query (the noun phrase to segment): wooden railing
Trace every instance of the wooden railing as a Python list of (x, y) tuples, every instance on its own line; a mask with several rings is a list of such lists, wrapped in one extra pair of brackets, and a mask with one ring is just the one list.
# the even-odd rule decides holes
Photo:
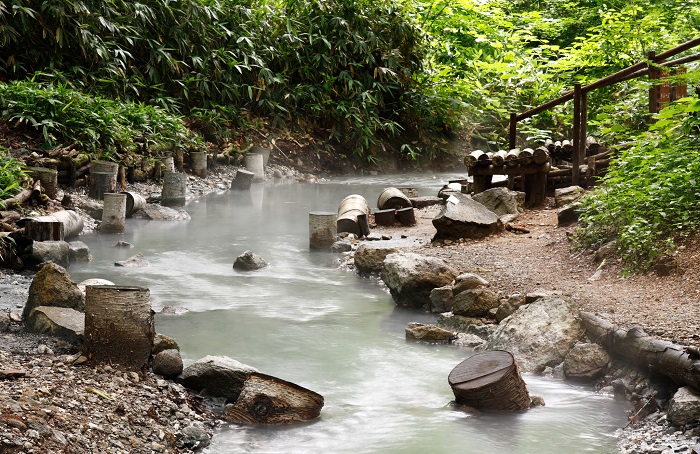
[[(659, 79), (660, 71), (659, 67), (669, 68), (693, 61), (700, 60), (700, 53), (691, 55), (667, 62), (665, 60), (682, 52), (700, 45), (700, 37), (698, 37), (657, 55), (653, 52), (649, 53), (646, 61), (639, 62), (615, 73), (584, 86), (579, 83), (575, 84), (573, 90), (568, 91), (559, 97), (534, 108), (519, 114), (514, 112), (510, 113), (509, 143), (510, 149), (516, 148), (517, 123), (568, 101), (574, 99), (573, 130), (572, 181), (575, 186), (579, 183), (579, 167), (585, 156), (587, 121), (588, 93), (607, 86), (647, 75), (652, 79)], [(652, 112), (658, 111), (658, 103), (650, 103), (650, 108)]]

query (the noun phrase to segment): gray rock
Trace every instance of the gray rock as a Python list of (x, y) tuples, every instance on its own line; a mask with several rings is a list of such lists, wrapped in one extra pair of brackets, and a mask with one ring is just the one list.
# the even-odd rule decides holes
[(448, 304), (454, 314), (469, 317), (480, 317), (487, 316), (490, 310), (497, 308), (500, 304), (500, 300), (498, 294), (488, 289), (479, 288), (472, 290), (466, 290), (456, 295)]
[(558, 209), (557, 214), (558, 226), (564, 226), (578, 221), (579, 215), (579, 203), (573, 203)]
[(444, 203), (444, 201), (441, 197), (429, 196), (422, 196), (418, 197), (411, 197), (409, 198), (414, 208), (419, 209), (427, 207), (436, 205), (440, 205)]
[(263, 258), (249, 250), (247, 250), (236, 259), (233, 265), (234, 269), (246, 271), (258, 270), (264, 268), (268, 266), (268, 264)]
[(678, 389), (678, 390), (671, 399), (669, 403), (668, 414), (669, 421), (676, 427), (682, 427), (700, 421), (700, 392), (692, 387), (685, 386)]
[(114, 265), (120, 267), (148, 267), (150, 264), (147, 258), (141, 253), (138, 253), (132, 256), (125, 260), (115, 262)]
[(331, 251), (335, 253), (341, 253), (348, 252), (352, 250), (352, 245), (350, 242), (344, 241), (335, 241), (331, 246)]
[(161, 309), (161, 314), (172, 315), (182, 315), (190, 311), (186, 308), (173, 306), (166, 306)]
[(130, 249), (134, 247), (133, 244), (130, 243), (126, 241), (119, 241), (112, 247), (119, 248)]
[(92, 260), (92, 256), (88, 247), (84, 242), (80, 241), (73, 241), (68, 243), (69, 245), (69, 260), (72, 262), (88, 262)]
[(384, 261), (387, 255), (398, 252), (398, 250), (394, 248), (378, 247), (373, 247), (363, 244), (356, 249), (354, 256), (354, 262), (358, 271), (362, 273), (379, 273), (382, 269)]
[(510, 296), (507, 300), (499, 305), (495, 315), (496, 322), (500, 322), (509, 316), (517, 310), (522, 305), (526, 304), (526, 296), (519, 294), (515, 294)]
[(455, 331), (460, 333), (473, 334), (483, 339), (487, 338), (496, 330), (496, 325), (492, 323), (487, 323), (481, 318), (468, 317), (455, 315), (451, 312), (447, 312), (439, 315), (437, 321), (437, 325), (448, 330)]
[(441, 313), (449, 310), (448, 307), (448, 302), (452, 299), (454, 295), (453, 290), (451, 284), (446, 286), (440, 287), (432, 289), (430, 293), (431, 308), (431, 312), (436, 313)]
[(443, 259), (432, 257), (428, 257), (413, 253), (394, 253), (386, 256), (381, 273), (381, 278), (388, 287), (393, 298), (398, 306), (418, 308), (430, 308), (430, 292), (435, 288), (450, 284), (457, 275), (457, 271), (453, 268)]
[(480, 203), (475, 201), (470, 197), (460, 193), (454, 193), (450, 199), (455, 202), (448, 201), (439, 214), (432, 222), (437, 231), (434, 237), (435, 240), (444, 239), (479, 238), (504, 231), (504, 226), (497, 215)]
[(480, 203), (500, 217), (506, 215), (518, 215), (524, 209), (525, 199), (525, 192), (513, 191), (503, 187), (496, 187), (484, 191), (471, 197), (476, 201)]
[(78, 344), (82, 342), (84, 333), (85, 321), (85, 314), (70, 308), (44, 306), (40, 306), (33, 309), (25, 322), (25, 327), (28, 331), (58, 337), (74, 344)]
[(605, 374), (611, 361), (611, 357), (603, 347), (594, 343), (576, 343), (567, 354), (563, 363), (563, 372), (567, 378), (580, 381), (591, 381), (596, 379)]
[(156, 204), (147, 203), (142, 210), (134, 213), (132, 217), (135, 218), (140, 218), (161, 221), (186, 221), (191, 219), (190, 215), (184, 210), (180, 210)]
[(32, 258), (36, 263), (53, 262), (65, 268), (69, 266), (70, 260), (70, 248), (68, 243), (64, 241), (42, 241), (40, 242), (34, 241), (32, 245), (32, 250), (31, 254)]
[(446, 330), (435, 325), (419, 323), (408, 323), (405, 332), (406, 340), (413, 340), (440, 343), (449, 343), (456, 337), (456, 333)]
[(37, 272), (29, 288), (28, 298), (23, 311), (22, 316), (25, 320), (34, 308), (41, 306), (63, 307), (70, 308), (80, 311), (84, 311), (84, 298), (83, 294), (71, 278), (67, 271), (61, 266), (54, 263), (48, 263)]
[(525, 304), (529, 304), (539, 299), (555, 296), (562, 296), (561, 291), (551, 290), (547, 290), (539, 288), (526, 294), (525, 299)]
[(455, 295), (460, 293), (466, 290), (476, 289), (490, 286), (489, 282), (480, 276), (476, 274), (472, 273), (464, 273), (457, 276), (454, 283), (453, 287), (453, 292)]
[(571, 186), (564, 188), (557, 188), (554, 193), (555, 205), (558, 208), (560, 208), (577, 201), (585, 194), (585, 190), (579, 186)]
[(203, 429), (196, 426), (192, 425), (182, 429), (177, 445), (179, 447), (197, 451), (209, 446), (211, 439), (210, 435)]
[(217, 397), (223, 397), (230, 401), (236, 401), (242, 390), (246, 379), (251, 373), (259, 371), (252, 367), (225, 356), (206, 356), (185, 368), (177, 381), (186, 387), (199, 392), (206, 390), (206, 395)]
[(168, 379), (175, 378), (183, 372), (183, 362), (179, 350), (175, 349), (167, 349), (159, 352), (153, 356), (152, 370), (156, 374)]
[(103, 203), (93, 200), (95, 199), (81, 198), (75, 201), (75, 205), (85, 212), (87, 214), (94, 219), (102, 219), (103, 211)]
[(495, 331), (487, 340), (486, 348), (490, 350), (497, 349), (509, 351), (513, 354), (524, 372), (540, 372), (548, 366), (554, 367), (563, 361), (566, 354), (583, 334), (577, 310), (567, 301), (559, 297), (552, 296), (539, 299), (531, 304), (519, 307), (514, 313), (499, 324)]
[(162, 351), (172, 349), (179, 350), (179, 346), (176, 340), (171, 337), (164, 335), (160, 333), (156, 333), (154, 337), (154, 341), (152, 351), (152, 355), (156, 355)]

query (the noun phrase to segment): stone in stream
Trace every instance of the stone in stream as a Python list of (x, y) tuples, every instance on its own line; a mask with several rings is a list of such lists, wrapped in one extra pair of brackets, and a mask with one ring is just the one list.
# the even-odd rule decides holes
[(115, 262), (114, 265), (120, 267), (146, 267), (150, 265), (148, 260), (142, 253), (138, 253), (125, 260)]
[(206, 356), (185, 368), (182, 373), (177, 379), (179, 383), (188, 388), (200, 392), (205, 391), (208, 396), (222, 397), (232, 402), (237, 400), (249, 375), (257, 371), (256, 369), (225, 356)]
[(153, 356), (152, 365), (152, 369), (154, 373), (168, 379), (173, 379), (182, 373), (183, 369), (183, 362), (179, 350), (175, 349), (167, 349), (159, 352)]
[(397, 305), (405, 307), (420, 308), (429, 308), (431, 303), (430, 294), (433, 289), (450, 284), (459, 273), (443, 259), (425, 256), (413, 253), (394, 253), (386, 256), (381, 273), (381, 278), (389, 288), (391, 294)]
[(436, 343), (449, 343), (456, 338), (456, 333), (439, 327), (435, 325), (413, 322), (408, 324), (405, 330), (405, 335), (407, 340), (412, 340)]
[(460, 193), (453, 193), (450, 197), (438, 216), (434, 218), (432, 222), (437, 231), (434, 237), (435, 240), (446, 239), (479, 238), (504, 231), (504, 226), (498, 216), (483, 205), (470, 197)]
[(134, 213), (133, 217), (160, 221), (184, 221), (192, 219), (190, 216), (185, 210), (173, 208), (156, 204), (147, 203), (142, 210)]
[(249, 250), (247, 250), (236, 259), (233, 265), (234, 269), (246, 271), (258, 270), (267, 267), (268, 263), (261, 257), (253, 252)]
[(36, 263), (52, 262), (64, 267), (68, 267), (70, 262), (70, 247), (68, 243), (64, 241), (34, 241), (32, 245), (31, 254), (32, 261)]
[(373, 247), (363, 244), (356, 249), (354, 256), (354, 263), (357, 269), (361, 273), (377, 273), (381, 272), (385, 258), (390, 254), (398, 252), (397, 249), (389, 247)]
[(84, 242), (80, 241), (73, 241), (68, 243), (69, 245), (69, 256), (70, 262), (88, 262), (92, 260), (92, 256), (88, 247)]
[(28, 294), (28, 298), (23, 310), (22, 317), (26, 319), (34, 308), (41, 306), (50, 306), (71, 308), (80, 311), (84, 311), (84, 296), (78, 287), (72, 280), (66, 269), (61, 266), (54, 263), (47, 263), (34, 277), (30, 286)]
[(483, 317), (488, 315), (490, 310), (497, 308), (500, 304), (500, 300), (497, 293), (488, 289), (480, 288), (470, 290), (466, 290), (454, 296), (447, 304), (447, 305), (455, 315), (459, 315), (469, 317)]
[(152, 355), (156, 355), (162, 351), (170, 349), (180, 350), (177, 341), (171, 337), (164, 335), (160, 333), (155, 333), (152, 351)]
[(612, 359), (605, 348), (598, 344), (579, 342), (573, 346), (566, 356), (563, 363), (563, 371), (566, 377), (573, 380), (582, 381), (592, 381), (604, 375), (607, 371)]

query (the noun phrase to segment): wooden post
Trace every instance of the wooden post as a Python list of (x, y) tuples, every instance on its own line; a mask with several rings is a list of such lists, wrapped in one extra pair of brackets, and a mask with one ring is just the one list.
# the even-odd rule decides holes
[(58, 174), (57, 170), (43, 167), (29, 167), (28, 169), (34, 179), (39, 180), (43, 189), (47, 196), (53, 199), (56, 197), (58, 188)]
[(580, 132), (581, 132), (580, 126), (581, 122), (581, 84), (577, 82), (574, 86), (574, 104), (573, 127), (573, 141), (574, 143), (572, 157), (572, 185), (579, 185), (579, 173), (580, 157), (578, 151), (580, 150), (581, 142)]
[(579, 156), (579, 163), (581, 164), (585, 162), (586, 151), (587, 141), (587, 115), (588, 99), (586, 91), (582, 91), (581, 96), (581, 116), (580, 121), (579, 148), (578, 152)]
[(650, 51), (646, 54), (649, 61), (648, 66), (648, 77), (651, 83), (649, 90), (649, 113), (654, 114), (659, 112), (659, 104), (660, 86), (657, 84), (660, 77), (660, 70), (654, 67), (656, 56), (654, 51)]
[(231, 183), (231, 189), (246, 190), (250, 190), (253, 179), (255, 175), (254, 173), (247, 170), (242, 169), (238, 169)]
[(392, 208), (391, 209), (377, 210), (374, 211), (374, 215), (375, 223), (380, 226), (392, 226), (396, 223), (397, 219), (396, 214), (396, 209)]
[(155, 333), (153, 315), (150, 302), (150, 293), (147, 288), (106, 285), (86, 286), (85, 309), (85, 326), (83, 348), (83, 353), (92, 364), (110, 363), (122, 366), (128, 370), (138, 371), (146, 367), (152, 350)]
[(191, 161), (191, 165), (192, 173), (201, 178), (206, 178), (207, 174), (207, 153), (204, 151), (197, 152), (190, 152)]
[(513, 149), (516, 148), (517, 121), (517, 113), (511, 111), (510, 115), (509, 128), (509, 149)]
[(103, 200), (105, 193), (110, 193), (115, 191), (117, 182), (116, 179), (116, 173), (110, 172), (94, 172), (90, 171), (89, 190), (89, 197), (98, 200)]
[(104, 200), (102, 222), (99, 227), (99, 231), (106, 233), (119, 233), (123, 232), (125, 227), (126, 207), (126, 202), (127, 196), (123, 193), (104, 193)]
[(396, 211), (396, 216), (399, 222), (400, 223), (405, 226), (412, 226), (416, 224), (415, 213), (413, 207), (407, 207), (405, 208), (401, 208)]
[(163, 179), (163, 184), (161, 198), (161, 205), (171, 207), (184, 206), (186, 202), (187, 182), (187, 175), (176, 172), (166, 172)]
[(329, 250), (331, 245), (336, 241), (336, 214), (332, 212), (324, 212), (317, 211), (309, 213), (309, 241), (310, 249), (318, 249)]

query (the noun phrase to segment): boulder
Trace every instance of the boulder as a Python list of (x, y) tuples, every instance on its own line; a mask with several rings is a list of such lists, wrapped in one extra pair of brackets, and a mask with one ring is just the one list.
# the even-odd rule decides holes
[(573, 203), (560, 208), (557, 211), (557, 220), (558, 226), (564, 226), (578, 221), (579, 215), (579, 203)]
[(563, 371), (566, 377), (573, 380), (584, 381), (592, 381), (605, 374), (611, 361), (611, 358), (606, 349), (600, 345), (593, 343), (576, 343), (567, 354), (564, 360), (563, 367)]
[(407, 340), (413, 340), (437, 343), (449, 343), (456, 337), (456, 333), (447, 330), (431, 324), (426, 324), (413, 322), (408, 324), (405, 330), (405, 335)]
[(181, 385), (199, 392), (206, 390), (207, 396), (222, 397), (230, 401), (237, 401), (247, 378), (250, 374), (257, 372), (256, 369), (225, 356), (206, 356), (185, 368), (177, 380)]
[(565, 188), (559, 188), (555, 189), (554, 195), (555, 205), (558, 208), (560, 208), (577, 201), (585, 194), (585, 190), (579, 186), (570, 186)]
[(40, 306), (33, 309), (25, 321), (25, 327), (27, 331), (61, 338), (73, 344), (78, 344), (82, 342), (84, 333), (85, 323), (85, 314), (74, 309), (61, 307)]
[(341, 253), (350, 252), (352, 249), (352, 245), (350, 242), (346, 241), (335, 241), (331, 246), (331, 251), (335, 253)]
[(523, 371), (540, 373), (547, 366), (555, 366), (562, 362), (568, 352), (583, 334), (583, 330), (578, 315), (578, 311), (567, 301), (560, 297), (550, 296), (539, 299), (528, 305), (522, 306), (499, 324), (494, 332), (487, 340), (486, 349), (510, 351), (516, 358)]
[(115, 262), (114, 265), (120, 267), (148, 267), (150, 264), (147, 258), (141, 253), (138, 253), (125, 260)]
[(88, 247), (84, 242), (80, 241), (73, 241), (68, 243), (69, 245), (69, 258), (70, 262), (88, 262), (92, 260), (92, 256)]
[(200, 427), (193, 425), (184, 428), (178, 435), (178, 440), (176, 444), (177, 447), (193, 451), (199, 451), (208, 446), (211, 442), (211, 437), (207, 431)]
[(503, 302), (498, 306), (495, 317), (496, 321), (500, 322), (509, 316), (517, 310), (522, 305), (526, 304), (526, 296), (519, 294), (515, 294), (510, 296), (507, 300)]
[(354, 256), (354, 262), (358, 271), (362, 273), (379, 273), (382, 269), (384, 261), (387, 255), (398, 252), (398, 250), (394, 248), (373, 247), (363, 244), (356, 249)]
[(452, 345), (460, 347), (464, 347), (473, 348), (481, 347), (485, 343), (484, 339), (474, 334), (466, 333), (456, 333), (456, 338), (452, 341)]
[(488, 289), (478, 288), (479, 289), (466, 290), (456, 295), (448, 304), (454, 314), (469, 317), (481, 317), (488, 316), (490, 310), (497, 308), (500, 304), (500, 300), (497, 293)]
[(36, 241), (32, 243), (31, 255), (32, 259), (35, 263), (53, 262), (65, 268), (69, 266), (70, 260), (70, 248), (68, 243), (64, 241), (44, 241), (38, 242)]
[(90, 198), (83, 199), (81, 198), (75, 201), (75, 206), (79, 208), (87, 214), (94, 219), (102, 219), (103, 211), (103, 203)]
[(517, 215), (524, 210), (525, 198), (525, 193), (523, 192), (510, 190), (504, 187), (495, 187), (474, 195), (472, 199), (480, 203), (500, 217), (506, 215)]
[(430, 293), (431, 308), (431, 312), (436, 313), (441, 313), (449, 310), (448, 308), (448, 304), (452, 299), (454, 295), (452, 285), (448, 285), (446, 286), (440, 287), (432, 289)]
[(268, 264), (263, 258), (249, 250), (248, 250), (235, 259), (233, 266), (234, 269), (245, 271), (249, 271), (256, 270), (264, 268), (268, 266)]
[(160, 221), (186, 221), (191, 219), (188, 213), (184, 210), (172, 208), (156, 204), (147, 203), (142, 210), (136, 212), (131, 216), (134, 218), (139, 218)]
[(153, 356), (152, 369), (154, 373), (168, 379), (172, 379), (183, 373), (183, 362), (179, 350), (175, 349), (167, 349), (159, 352)]
[(460, 193), (454, 193), (438, 215), (432, 222), (437, 231), (434, 237), (435, 240), (444, 239), (479, 238), (504, 231), (504, 225), (496, 214), (480, 203), (475, 201), (470, 197)]
[(529, 304), (539, 299), (547, 297), (557, 296), (562, 297), (562, 292), (554, 290), (547, 290), (539, 288), (530, 292), (525, 295), (525, 304)]
[(179, 350), (179, 346), (176, 340), (168, 336), (159, 333), (155, 333), (152, 351), (152, 355), (156, 355), (162, 351), (172, 349)]
[(418, 308), (430, 307), (430, 292), (435, 288), (450, 284), (457, 275), (457, 271), (444, 260), (439, 258), (423, 256), (415, 253), (394, 253), (386, 256), (381, 273), (381, 278), (388, 287), (393, 298), (398, 306)]
[(455, 295), (460, 293), (466, 290), (479, 289), (477, 288), (487, 287), (491, 284), (489, 282), (476, 274), (472, 273), (464, 273), (457, 276), (454, 283), (453, 287), (453, 292)]
[(691, 424), (697, 424), (700, 419), (700, 392), (692, 387), (685, 386), (678, 389), (670, 401), (667, 413), (669, 421), (676, 427), (682, 427)]
[(446, 312), (438, 316), (437, 322), (438, 326), (448, 330), (455, 331), (460, 333), (473, 334), (483, 339), (487, 339), (496, 329), (496, 325), (492, 323), (486, 323), (482, 318), (468, 317), (456, 315), (451, 312)]
[(70, 308), (80, 311), (84, 311), (84, 295), (73, 281), (67, 271), (60, 265), (53, 263), (48, 263), (36, 273), (33, 279), (28, 292), (28, 298), (23, 310), (22, 317), (26, 319), (34, 308), (41, 306), (62, 307)]
[(411, 197), (410, 199), (411, 203), (414, 208), (419, 209), (444, 203), (444, 201), (441, 197), (431, 196), (422, 196), (418, 197)]

